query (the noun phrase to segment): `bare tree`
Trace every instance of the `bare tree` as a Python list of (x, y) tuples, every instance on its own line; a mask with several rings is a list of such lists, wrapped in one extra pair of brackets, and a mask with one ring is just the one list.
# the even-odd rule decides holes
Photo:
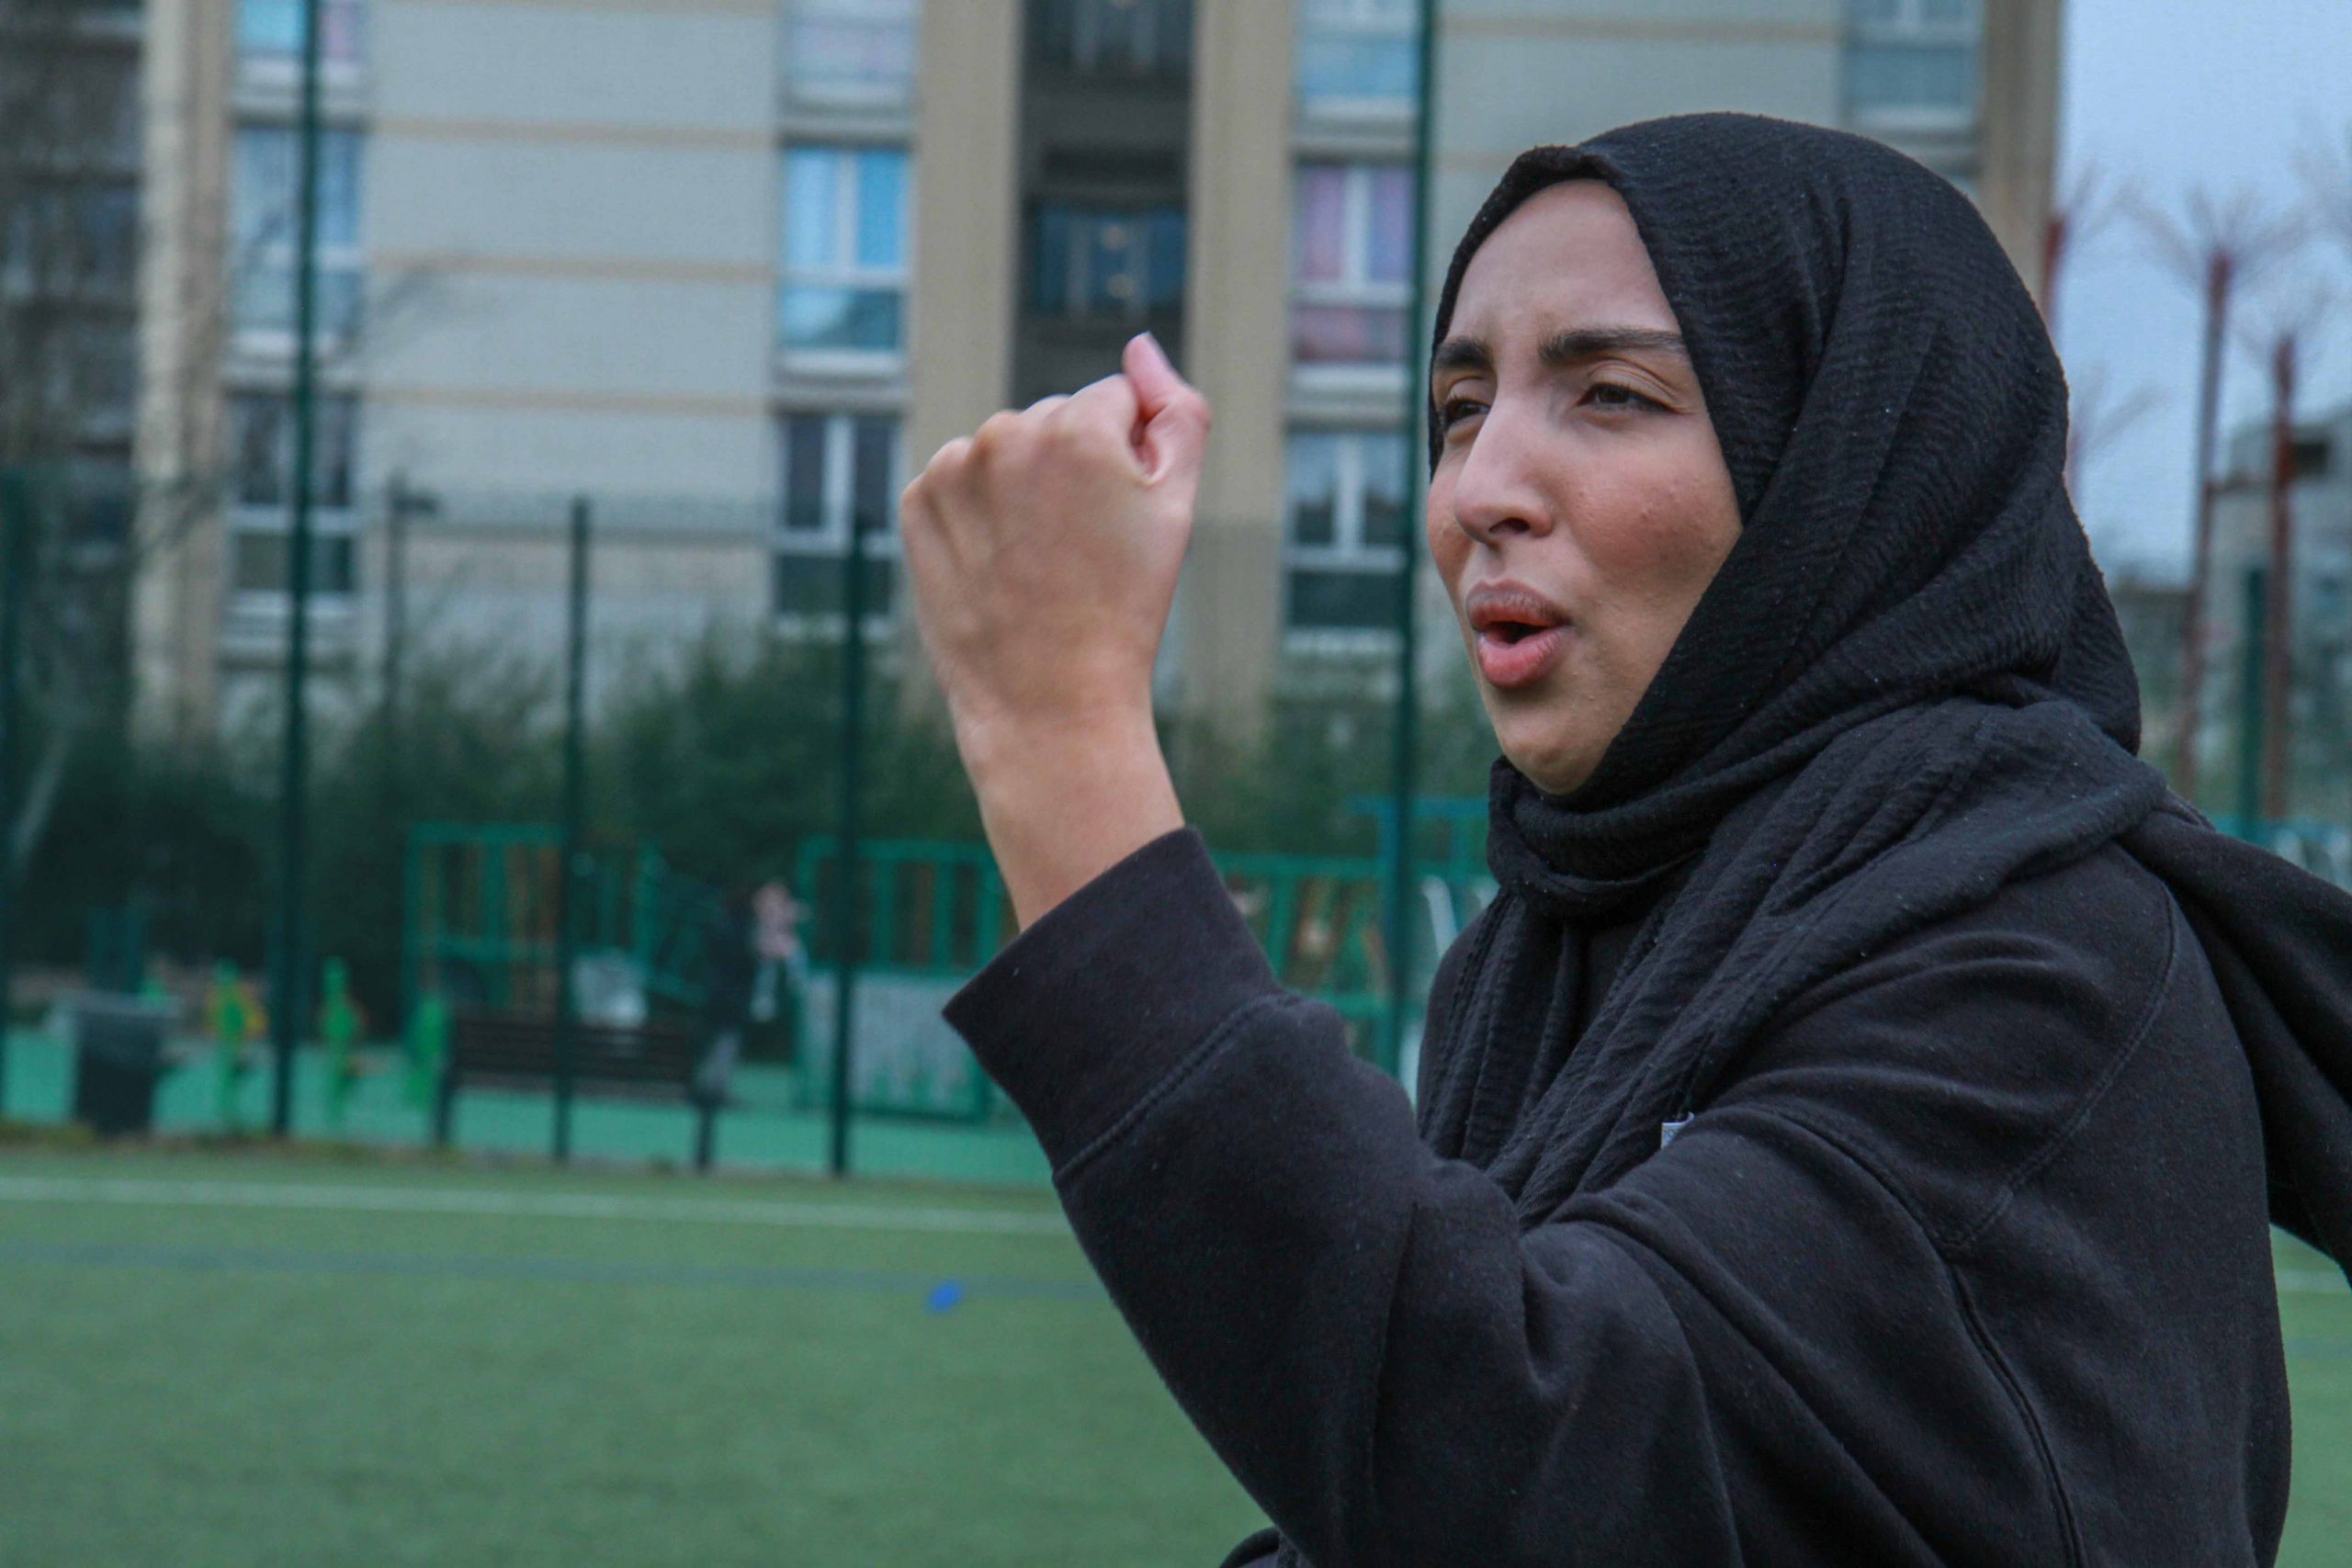
[(2195, 441), (2190, 581), (2184, 617), (2175, 786), (2184, 797), (2195, 798), (2211, 545), (2213, 468), (2222, 378), (2230, 312), (2234, 294), (2299, 244), (2302, 231), (2299, 219), (2266, 213), (2256, 197), (2244, 191), (2221, 198), (2202, 187), (2187, 192), (2183, 213), (2177, 218), (2134, 197), (2125, 203), (2144, 233), (2154, 259), (2201, 294), (2204, 314)]
[(2341, 145), (2314, 144), (2297, 161), (2308, 195), (2313, 228), (2333, 237), (2352, 258), (2352, 125), (2346, 125)]
[(2263, 815), (2275, 822), (2288, 814), (2293, 661), (2293, 531), (2292, 488), (2297, 468), (2294, 408), (2299, 374), (2306, 367), (2310, 348), (2333, 300), (2333, 291), (2323, 284), (2300, 279), (2272, 292), (2261, 310), (2260, 325), (2243, 335), (2243, 344), (2267, 363), (2271, 381), (2272, 407), (2270, 463), (2267, 480), (2268, 532), (2262, 637), (2264, 742), (2261, 759)]
[(2103, 366), (2094, 366), (2070, 379), (2070, 406), (2064, 472), (2068, 492), (2079, 501), (2081, 468), (2165, 401), (2165, 393), (2145, 385), (2120, 393), (2115, 390)]
[(2068, 265), (2092, 238), (2111, 220), (2120, 208), (2121, 197), (2097, 163), (2086, 163), (2068, 181), (2053, 207), (2045, 229), (2041, 305), (2045, 326), (2054, 340), (2057, 332), (2060, 283)]

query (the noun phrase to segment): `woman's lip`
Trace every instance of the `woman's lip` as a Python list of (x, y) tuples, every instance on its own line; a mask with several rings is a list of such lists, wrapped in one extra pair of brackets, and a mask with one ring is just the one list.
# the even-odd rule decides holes
[(1540, 680), (1556, 665), (1566, 650), (1567, 627), (1553, 625), (1507, 642), (1487, 631), (1479, 631), (1475, 642), (1476, 658), (1482, 678), (1496, 688), (1510, 689), (1530, 685)]

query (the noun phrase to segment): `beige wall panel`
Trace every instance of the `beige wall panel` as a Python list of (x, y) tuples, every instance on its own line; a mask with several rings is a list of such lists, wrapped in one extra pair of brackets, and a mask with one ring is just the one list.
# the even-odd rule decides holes
[(780, 162), (775, 149), (614, 146), (387, 134), (369, 138), (366, 156), (364, 233), (371, 252), (528, 258), (756, 266), (774, 276)]
[(443, 0), (384, 0), (369, 11), (369, 71), (376, 115), (397, 119), (413, 117), (727, 132), (761, 130), (773, 124), (781, 32), (774, 14), (729, 14), (649, 5), (637, 11), (612, 11), (531, 5), (448, 3)]
[(1981, 169), (1978, 196), (1984, 214), (2028, 286), (2039, 299), (2045, 286), (2045, 245), (2053, 202), (2063, 30), (2060, 0), (1987, 0), (1983, 62)]
[(407, 279), (372, 279), (378, 299), (397, 298), (397, 308), (379, 310), (368, 344), (366, 368), (370, 389), (418, 386), (477, 391), (539, 391), (655, 398), (763, 398), (768, 387), (774, 286), (754, 282), (720, 283), (656, 279), (507, 276), (477, 272), (426, 271)]
[(1192, 123), (1185, 369), (1211, 401), (1216, 415), (1194, 536), (1163, 678), (1172, 696), (1238, 739), (1254, 736), (1261, 723), (1279, 649), (1292, 162), (1290, 132), (1295, 26), (1292, 5), (1267, 0), (1199, 0), (1196, 12), (1195, 94)]
[(137, 523), (145, 563), (132, 588), (130, 630), (135, 724), (151, 736), (185, 742), (209, 732), (214, 723), (223, 550), (219, 514), (190, 499), (211, 485), (221, 448), (219, 367), (220, 359), (232, 9), (226, 0), (149, 0), (141, 82), (144, 123), (139, 337), (141, 400), (133, 457), (144, 497)]
[(1843, 28), (1847, 0), (1640, 0), (1629, 5), (1626, 0), (1444, 0), (1445, 26), (1495, 27), (1514, 25), (1549, 33), (1577, 28), (1747, 37), (1762, 31), (1834, 33)]
[(1017, 139), (1023, 9), (1018, 0), (934, 0), (922, 10), (917, 106), (908, 442), (910, 463), (920, 466), (945, 441), (967, 433), (1004, 403), (1009, 385), (1018, 244)]
[[(910, 472), (918, 472), (942, 445), (971, 431), (1007, 402), (1011, 380), (1019, 237), (1018, 150), (1023, 9), (1020, 0), (928, 0), (922, 11), (917, 87), (910, 334), (905, 450)], [(899, 690), (909, 716), (942, 719), (944, 712), (925, 660), (911, 659)]]
[(768, 417), (754, 407), (731, 416), (594, 408), (493, 407), (451, 400), (414, 401), (379, 397), (364, 406), (360, 455), (363, 482), (374, 496), (395, 471), (421, 489), (471, 495), (491, 491), (561, 497), (572, 494), (696, 497), (761, 506), (777, 492), (775, 441)]

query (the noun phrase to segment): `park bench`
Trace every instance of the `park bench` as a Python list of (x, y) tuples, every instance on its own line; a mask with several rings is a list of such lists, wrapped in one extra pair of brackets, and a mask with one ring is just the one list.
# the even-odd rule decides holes
[[(695, 1168), (707, 1170), (713, 1155), (717, 1106), (697, 1095), (693, 1078), (702, 1053), (699, 1035), (677, 1024), (653, 1021), (628, 1028), (579, 1021), (572, 1028), (570, 1078), (575, 1093), (603, 1098), (672, 1100), (690, 1105), (696, 1111)], [(498, 1087), (553, 1087), (557, 1077), (558, 1021), (550, 1016), (489, 1010), (464, 1010), (453, 1016), (448, 1055), (437, 1088), (435, 1122), (435, 1145), (447, 1147), (450, 1140), (456, 1096), (461, 1081)]]

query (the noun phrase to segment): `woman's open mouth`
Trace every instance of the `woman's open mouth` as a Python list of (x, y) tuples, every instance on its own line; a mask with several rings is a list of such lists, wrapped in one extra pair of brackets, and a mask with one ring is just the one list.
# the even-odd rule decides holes
[(1474, 656), (1482, 678), (1496, 688), (1508, 689), (1532, 684), (1550, 671), (1566, 649), (1569, 622), (1564, 611), (1544, 597), (1517, 583), (1498, 583), (1473, 589), (1464, 599), (1464, 615), (1475, 635)]

